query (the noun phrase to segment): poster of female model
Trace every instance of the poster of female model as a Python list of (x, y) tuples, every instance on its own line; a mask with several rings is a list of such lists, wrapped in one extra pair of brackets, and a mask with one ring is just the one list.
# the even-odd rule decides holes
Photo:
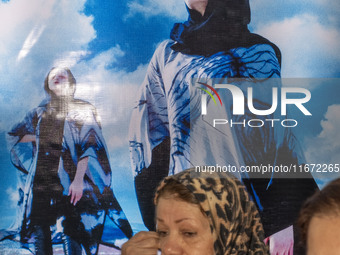
[[(53, 254), (121, 254), (121, 245), (139, 231), (155, 230), (154, 219), (153, 194), (160, 180), (191, 167), (199, 169), (203, 163), (212, 167), (238, 168), (234, 175), (244, 183), (262, 218), (268, 248), (272, 254), (300, 254), (296, 244), (298, 237), (294, 225), (301, 203), (317, 189), (325, 186), (329, 181), (340, 177), (340, 136), (336, 129), (340, 123), (340, 43), (340, 5), (337, 1), (203, 0), (127, 0), (123, 1), (97, 0), (58, 1), (54, 0), (1, 0), (0, 5), (0, 170), (1, 175), (0, 196), (0, 254)], [(260, 93), (254, 87), (253, 108), (247, 106), (245, 119), (230, 119), (227, 113), (238, 108), (221, 92), (235, 87), (217, 87), (218, 83), (229, 84), (229, 78), (254, 78), (274, 80), (274, 85)], [(199, 97), (199, 115), (208, 115), (213, 132), (197, 133), (192, 121), (195, 115), (192, 96)], [(209, 114), (219, 103), (225, 105), (216, 118)], [(251, 176), (249, 166), (260, 167), (260, 176)], [(259, 117), (261, 110), (275, 107), (272, 113)], [(246, 89), (238, 91), (246, 98), (251, 97)], [(196, 163), (195, 158), (209, 157), (208, 161)], [(224, 140), (215, 133), (231, 134)], [(276, 155), (269, 158), (268, 150)], [(201, 79), (194, 85), (193, 78)], [(286, 116), (286, 107), (290, 115)]]

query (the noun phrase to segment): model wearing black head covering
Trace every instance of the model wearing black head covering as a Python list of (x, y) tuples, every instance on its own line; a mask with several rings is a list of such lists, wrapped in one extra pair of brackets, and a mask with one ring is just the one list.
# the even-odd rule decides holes
[(172, 48), (173, 50), (192, 55), (201, 55), (208, 56), (223, 51), (227, 51), (234, 48), (241, 47), (249, 47), (256, 44), (268, 44), (272, 46), (275, 52), (279, 62), (281, 65), (281, 54), (279, 48), (274, 44), (262, 36), (255, 34), (249, 32), (248, 28), (251, 18), (249, 0), (209, 0), (203, 17), (198, 11), (187, 8), (189, 13), (189, 17), (187, 21), (183, 23), (176, 23), (173, 28), (170, 35), (171, 39), (177, 42)]

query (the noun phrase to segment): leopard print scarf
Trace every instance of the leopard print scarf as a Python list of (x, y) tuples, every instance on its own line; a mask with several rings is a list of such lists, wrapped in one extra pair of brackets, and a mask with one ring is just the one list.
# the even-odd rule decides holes
[(214, 238), (214, 247), (216, 255), (229, 255), (234, 254), (241, 255), (256, 255), (269, 254), (267, 246), (263, 243), (264, 235), (263, 227), (261, 223), (259, 214), (254, 203), (250, 200), (245, 188), (239, 180), (232, 176), (224, 173), (216, 173), (210, 174), (196, 173), (194, 169), (190, 169), (166, 178), (162, 181), (157, 189), (155, 197), (155, 201), (157, 201), (158, 193), (166, 184), (169, 180), (173, 179), (186, 187), (192, 192), (209, 219)]

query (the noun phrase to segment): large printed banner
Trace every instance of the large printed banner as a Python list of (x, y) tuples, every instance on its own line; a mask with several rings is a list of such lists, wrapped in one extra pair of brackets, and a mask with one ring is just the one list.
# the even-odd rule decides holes
[[(177, 45), (170, 37), (180, 40), (185, 27), (173, 24), (188, 20), (188, 11), (183, 0), (128, 0), (124, 1), (98, 0), (57, 1), (53, 0), (1, 0), (0, 5), (0, 169), (1, 176), (0, 195), (0, 254), (30, 254), (34, 250), (32, 226), (37, 226), (40, 219), (55, 221), (51, 230), (54, 254), (63, 254), (62, 232), (77, 232), (80, 225), (84, 234), (79, 238), (89, 240), (83, 248), (89, 253), (108, 254), (120, 254), (120, 247), (133, 233), (154, 228), (152, 198), (154, 189), (163, 177), (193, 167), (199, 172), (228, 172), (238, 177), (245, 184), (263, 219), (268, 237), (293, 224), (299, 204), (318, 187), (322, 188), (331, 180), (340, 177), (340, 68), (340, 6), (338, 1), (284, 1), (250, 0), (251, 17), (249, 31), (264, 37), (252, 36), (246, 29), (247, 43), (233, 42), (230, 47), (217, 52), (210, 48), (209, 43), (221, 44), (212, 40), (192, 41), (193, 48)], [(75, 182), (82, 164), (86, 164), (83, 173), (84, 186), (80, 193)], [(50, 206), (64, 207), (65, 203), (74, 205), (79, 202), (77, 209), (50, 211)], [(279, 211), (275, 205), (282, 202), (288, 204), (287, 210)], [(58, 85), (67, 83), (67, 90), (58, 90)], [(47, 196), (48, 202), (36, 199), (39, 195)], [(63, 201), (68, 196), (72, 201)], [(274, 224), (275, 219), (283, 224)]]

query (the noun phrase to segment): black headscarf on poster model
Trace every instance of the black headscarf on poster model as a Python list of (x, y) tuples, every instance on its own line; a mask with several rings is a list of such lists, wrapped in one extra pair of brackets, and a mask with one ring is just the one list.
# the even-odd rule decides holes
[(252, 33), (247, 29), (251, 19), (251, 13), (249, 4), (249, 0), (209, 0), (203, 17), (198, 11), (187, 8), (189, 15), (188, 20), (183, 23), (176, 23), (171, 31), (170, 38), (177, 42), (171, 49), (181, 52), (185, 54), (209, 56), (218, 52), (225, 51), (239, 47), (249, 47), (256, 44), (268, 44), (272, 46), (275, 51), (278, 60), (281, 65), (281, 54), (279, 48), (267, 39), (259, 35)]

